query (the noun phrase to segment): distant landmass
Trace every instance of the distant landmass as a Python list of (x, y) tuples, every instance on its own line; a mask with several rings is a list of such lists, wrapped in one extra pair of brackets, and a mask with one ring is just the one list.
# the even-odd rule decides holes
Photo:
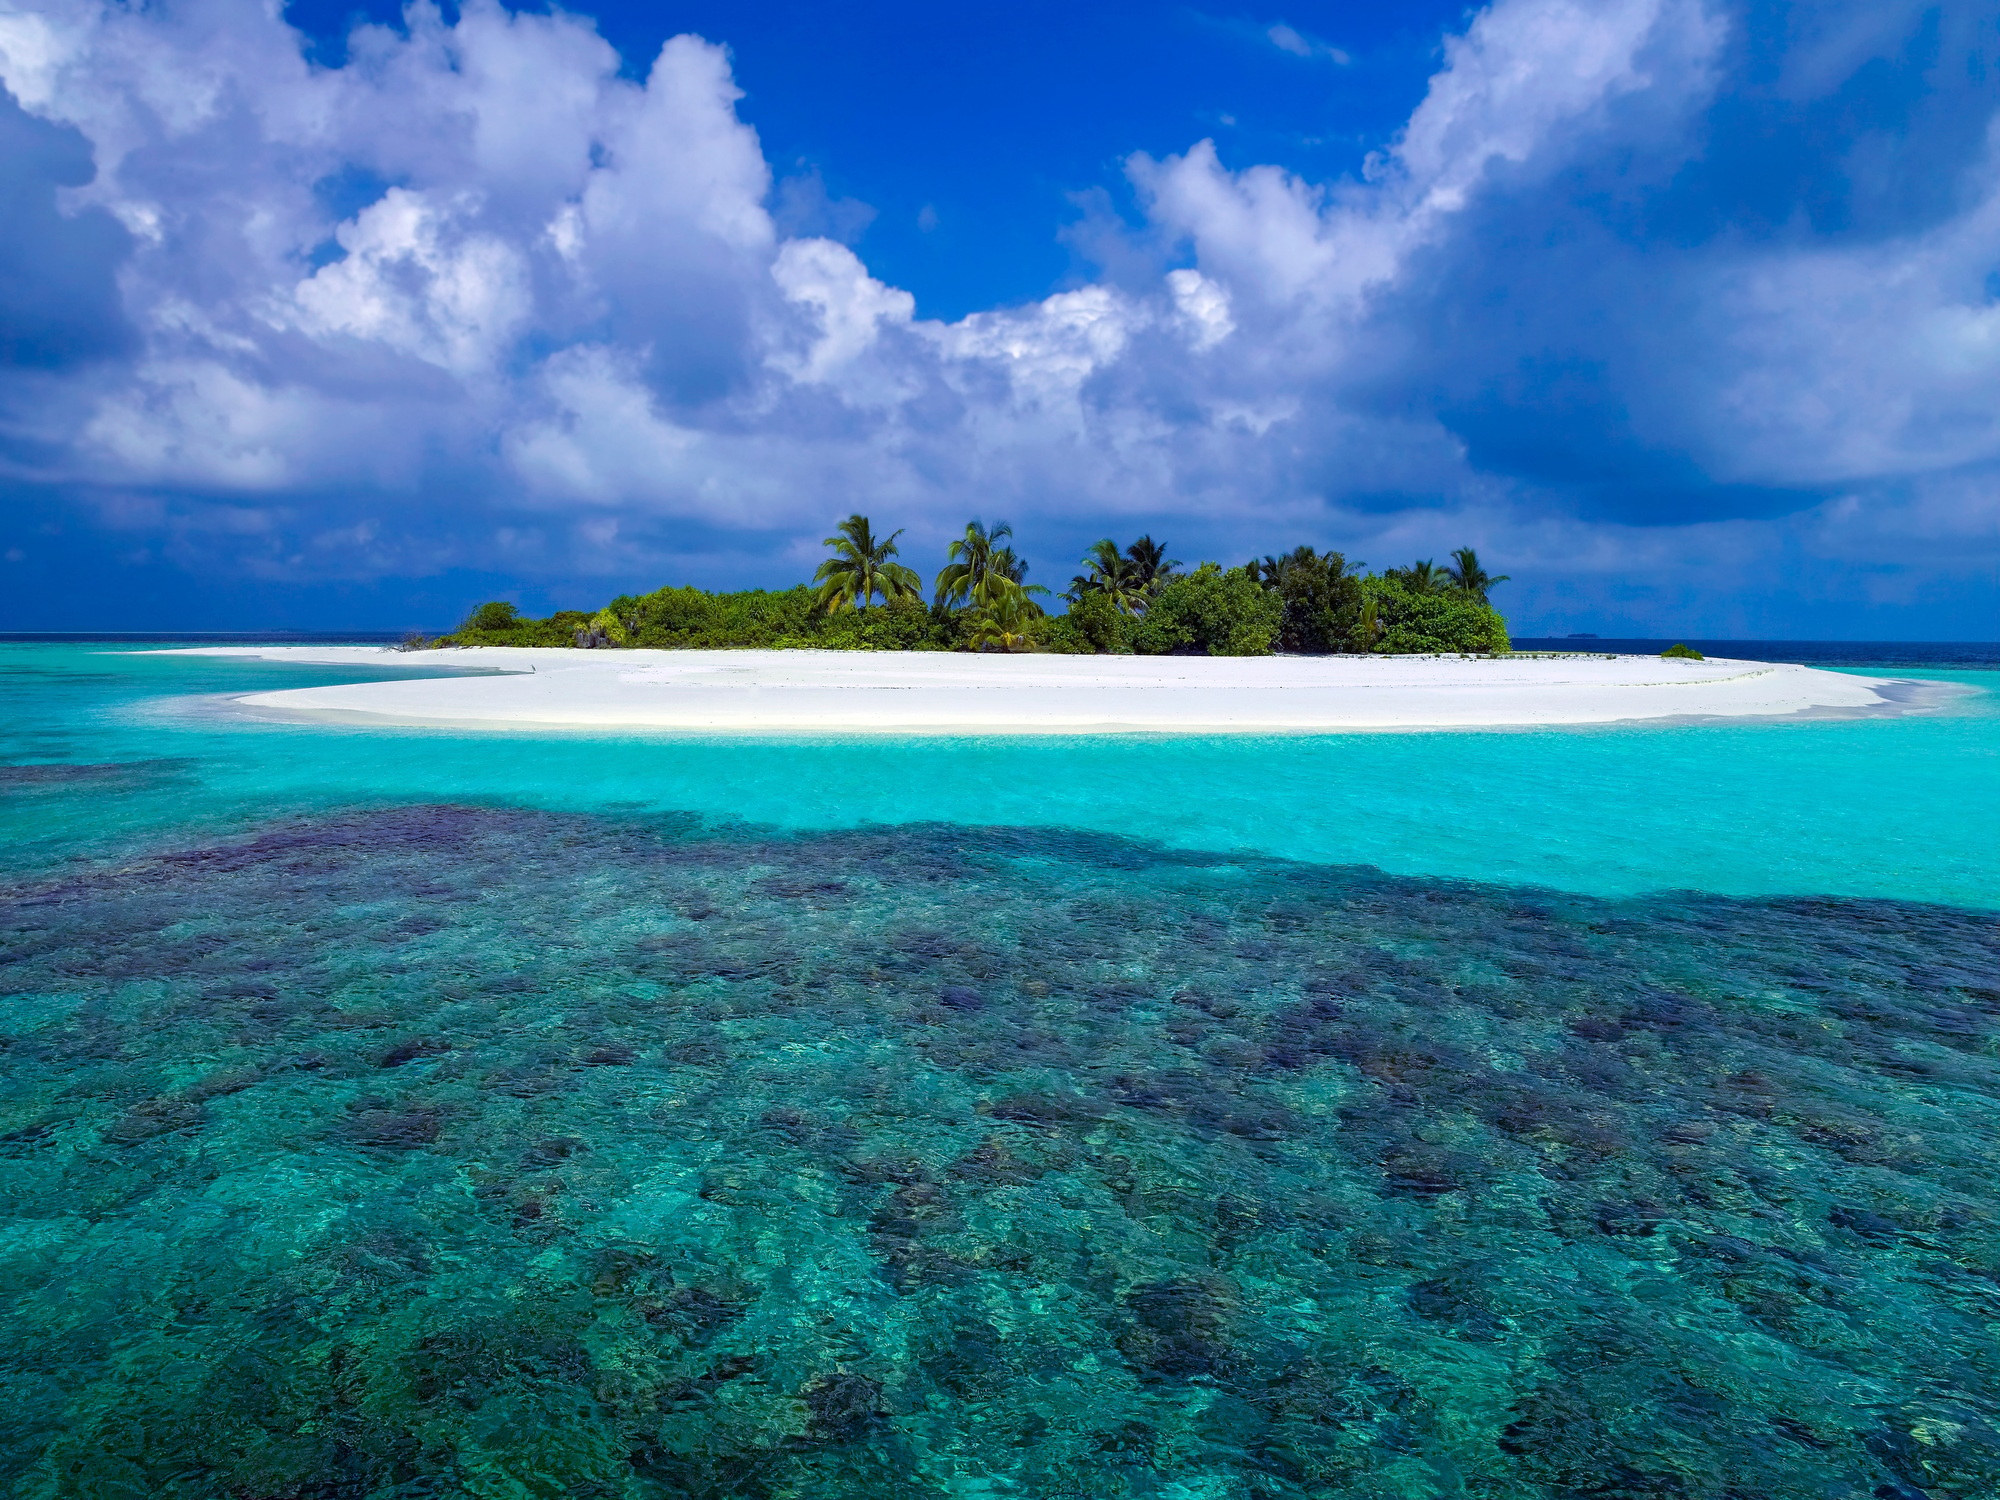
[(1566, 639), (1600, 639), (1596, 633), (1581, 632), (1569, 634)]

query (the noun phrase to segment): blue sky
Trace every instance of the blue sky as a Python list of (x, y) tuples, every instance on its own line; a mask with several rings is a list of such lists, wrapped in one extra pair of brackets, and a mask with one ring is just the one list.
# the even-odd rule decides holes
[(252, 0), (168, 0), (143, 8), (30, 0), (0, 18), (0, 628), (437, 627), (494, 593), (543, 609), (667, 582), (782, 584), (809, 574), (819, 537), (852, 508), (906, 531), (906, 556), (928, 570), (967, 517), (1012, 519), (1040, 579), (1060, 585), (1089, 540), (1154, 531), (1182, 557), (1233, 560), (1307, 540), (1383, 566), (1470, 543), (1513, 580), (1501, 597), (1518, 632), (2000, 637), (2000, 93), (1992, 6), (1504, 0), (1485, 8), (1316, 6), (1254, 12), (1184, 6), (633, 5), (586, 14), (297, 4), (280, 20)]
[[(669, 37), (688, 31), (727, 45), (742, 98), (737, 113), (756, 129), (777, 181), (774, 206), (784, 228), (848, 239), (878, 278), (914, 293), (919, 316), (952, 319), (1091, 279), (1098, 269), (1059, 232), (1082, 217), (1080, 195), (1105, 194), (1109, 209), (1131, 209), (1121, 164), (1136, 150), (1165, 156), (1209, 135), (1241, 165), (1271, 161), (1318, 180), (1355, 173), (1421, 102), (1444, 33), (1466, 16), (1463, 5), (1313, 6), (1261, 14), (1179, 5), (1076, 5), (1037, 0), (1011, 6), (827, 5), (800, 3), (625, 5), (591, 10), (599, 30), (640, 77)], [(328, 62), (342, 61), (354, 6), (316, 0), (287, 10)], [(366, 11), (375, 21), (398, 25), (402, 7), (377, 4)]]

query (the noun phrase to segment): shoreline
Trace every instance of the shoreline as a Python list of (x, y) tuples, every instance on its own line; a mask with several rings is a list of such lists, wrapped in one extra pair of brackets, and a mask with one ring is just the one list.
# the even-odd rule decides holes
[(1942, 699), (1905, 680), (1739, 660), (1667, 661), (1655, 657), (1538, 654), (1515, 657), (1103, 657), (816, 651), (579, 650), (564, 648), (459, 648), (408, 654), (378, 647), (208, 646), (163, 653), (371, 668), (431, 667), (438, 675), (242, 694), (229, 700), (233, 711), (270, 722), (491, 732), (612, 731), (708, 735), (1225, 735), (1734, 723), (1900, 715), (1927, 709)]

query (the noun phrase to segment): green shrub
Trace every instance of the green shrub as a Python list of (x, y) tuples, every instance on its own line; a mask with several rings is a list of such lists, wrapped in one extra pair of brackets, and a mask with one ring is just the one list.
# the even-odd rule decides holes
[(1079, 654), (1131, 654), (1135, 619), (1119, 609), (1108, 594), (1100, 591), (1085, 591), (1072, 603), (1067, 614), (1058, 618), (1064, 622), (1063, 630), (1057, 632), (1052, 626), (1042, 633), (1046, 638), (1064, 640), (1066, 644), (1045, 646), (1040, 649), (1061, 650)]
[(1359, 575), (1349, 572), (1346, 557), (1335, 550), (1321, 553), (1306, 545), (1288, 554), (1251, 563), (1249, 571), (1282, 602), (1279, 649), (1292, 654), (1325, 654), (1362, 649), (1356, 645), (1364, 602)]
[(942, 650), (950, 647), (933, 612), (918, 599), (900, 598), (890, 603), (861, 610), (844, 610), (837, 614), (815, 615), (816, 627), (802, 638), (820, 649)]
[(842, 649), (925, 650), (951, 649), (961, 628), (957, 617), (929, 610), (919, 600), (903, 599), (887, 605), (829, 614), (804, 585), (785, 590), (711, 593), (693, 587), (667, 587), (641, 597), (616, 600), (598, 620), (613, 615), (624, 622), (630, 646), (664, 649)]
[(510, 631), (522, 623), (516, 604), (506, 601), (489, 601), (478, 606), (470, 614), (461, 629), (492, 633)]
[[(504, 601), (490, 601), (477, 607), (454, 634), (438, 638), (438, 645), (481, 646), (571, 646), (574, 627), (559, 624), (555, 619), (544, 621), (521, 616), (514, 604)], [(580, 622), (588, 616), (576, 615)]]
[(810, 589), (798, 586), (782, 591), (753, 590), (730, 593), (710, 593), (693, 587), (667, 587), (631, 601), (631, 614), (638, 624), (631, 643), (644, 647), (713, 649), (773, 646), (782, 638), (807, 638), (817, 631), (821, 614), (815, 607)]
[(1068, 614), (1046, 616), (1029, 624), (1027, 632), (1031, 651), (1049, 654), (1099, 654), (1097, 649), (1083, 634)]
[(1271, 654), (1277, 642), (1283, 615), (1283, 602), (1252, 579), (1245, 568), (1223, 570), (1217, 563), (1205, 562), (1193, 573), (1172, 578), (1159, 587), (1146, 612), (1130, 629), (1131, 647), (1140, 654), (1180, 654), (1242, 656)]
[(1132, 654), (1129, 632), (1134, 622), (1100, 597), (1086, 595), (1082, 601), (1073, 602), (1066, 614), (1045, 616), (1030, 623), (1027, 630), (1029, 650), (1053, 654)]
[(1504, 621), (1492, 608), (1473, 597), (1456, 591), (1417, 591), (1395, 577), (1369, 577), (1361, 580), (1361, 607), (1357, 624), (1356, 648), (1387, 654), (1424, 653), (1488, 653), (1508, 651), (1511, 645)]
[(1700, 652), (1683, 644), (1678, 643), (1661, 653), (1663, 659), (1676, 659), (1698, 661), (1705, 661), (1705, 656)]

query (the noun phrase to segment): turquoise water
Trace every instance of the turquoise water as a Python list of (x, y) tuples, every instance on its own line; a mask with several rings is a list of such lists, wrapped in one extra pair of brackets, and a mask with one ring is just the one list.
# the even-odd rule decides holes
[(1247, 850), (1306, 861), (1371, 864), (1392, 872), (1532, 883), (1608, 895), (1681, 888), (1732, 894), (1817, 893), (2000, 905), (2000, 672), (1904, 673), (1976, 689), (1942, 712), (1904, 718), (1780, 724), (1273, 738), (762, 741), (484, 735), (267, 726), (226, 718), (217, 695), (355, 679), (332, 669), (41, 646), (0, 648), (1, 759), (82, 762), (135, 768), (80, 784), (80, 804), (55, 780), (16, 797), (9, 858), (39, 860), (82, 846), (161, 837), (176, 827), (239, 828), (271, 814), (425, 798), (580, 811), (672, 811), (796, 830), (921, 822), (1083, 828), (1200, 850)]
[(1926, 718), (1723, 728), (1199, 741), (720, 743), (336, 731), (250, 724), (216, 712), (213, 695), (341, 678), (338, 672), (37, 647), (0, 651), (6, 844), (0, 927), (0, 1494), (253, 1500), (980, 1497), (1979, 1500), (2000, 1487), (2000, 964), (1991, 693)]

